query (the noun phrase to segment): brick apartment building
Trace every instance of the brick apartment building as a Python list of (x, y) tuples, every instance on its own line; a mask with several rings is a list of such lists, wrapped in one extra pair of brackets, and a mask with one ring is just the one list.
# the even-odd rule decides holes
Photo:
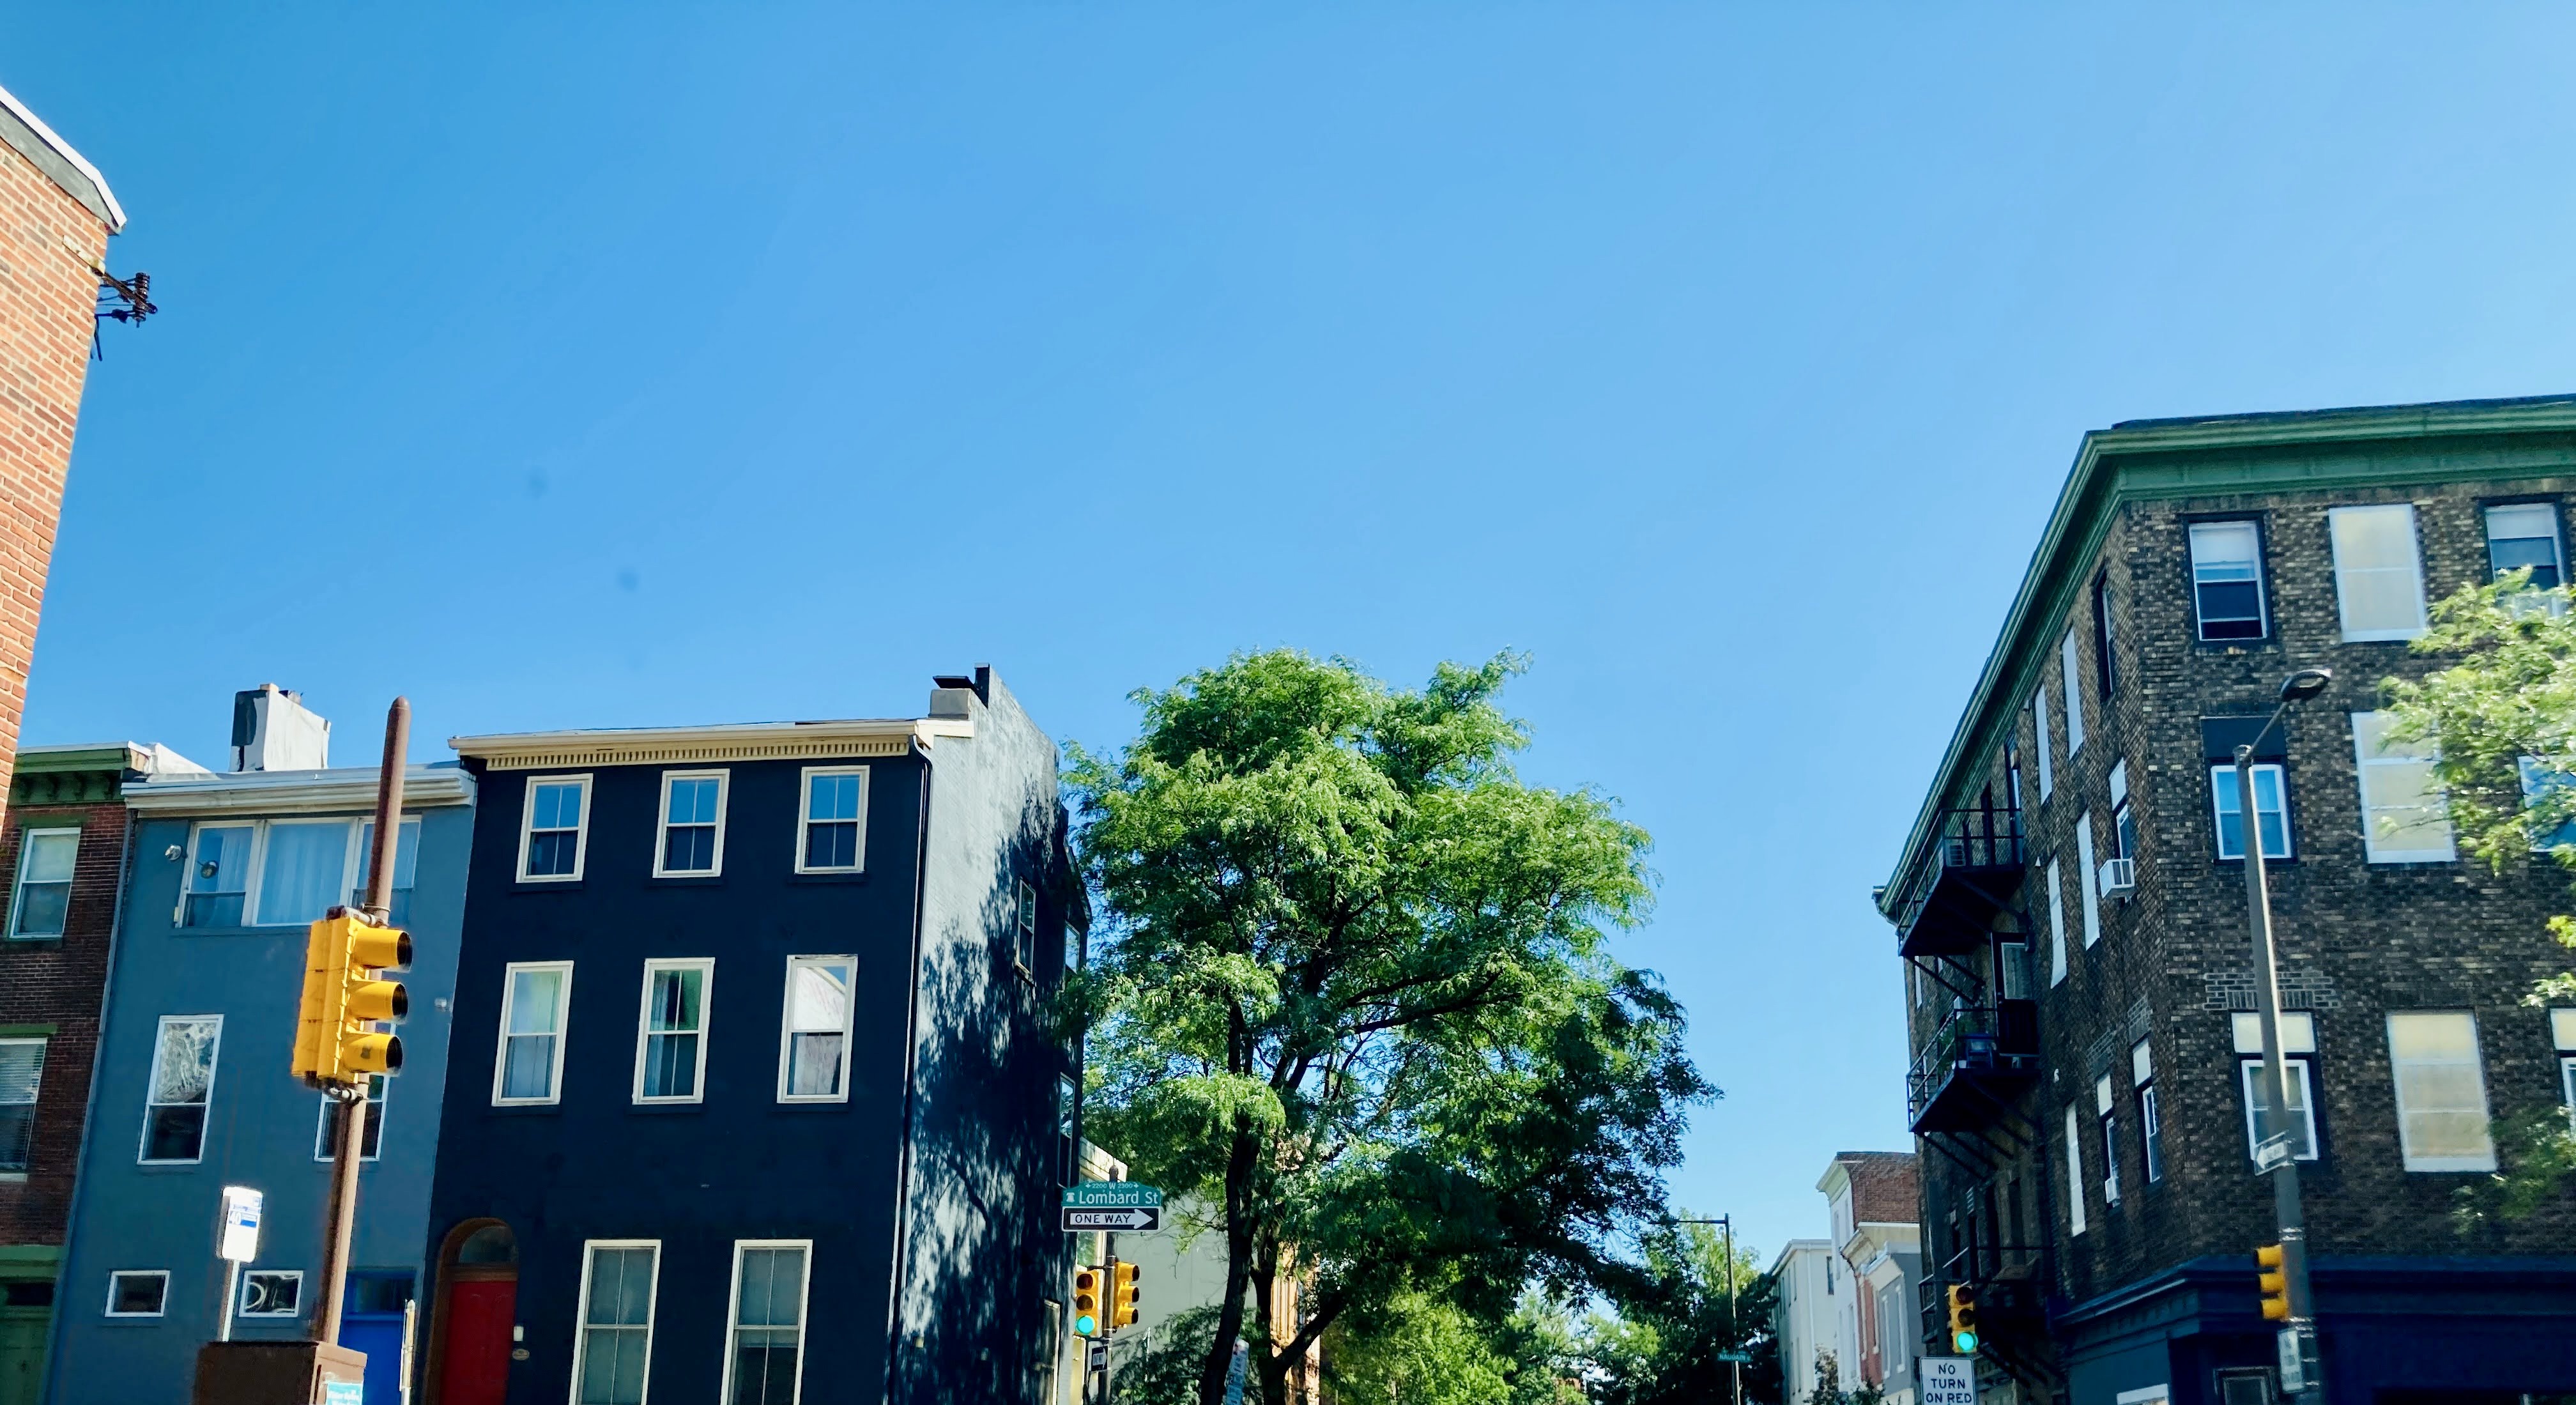
[(2303, 666), (2332, 668), (2331, 690), (2295, 708), (2259, 751), (2257, 813), (2271, 874), (2320, 1331), (2331, 1401), (2465, 1405), (2576, 1396), (2576, 1193), (2519, 1220), (2455, 1218), (2458, 1196), (2498, 1166), (2491, 1120), (2576, 1100), (2576, 1011), (2528, 1008), (2524, 993), (2565, 960), (2542, 924), (2569, 903), (2564, 875), (2542, 855), (2498, 874), (2457, 854), (2425, 754), (2385, 741), (2378, 682), (2440, 667), (2410, 652), (2431, 600), (2524, 564), (2545, 584), (2567, 580), (2566, 503), (2576, 492), (2576, 397), (2123, 423), (2088, 435), (1880, 902), (1908, 964), (1909, 1110), (1923, 1155), (1924, 1324), (1933, 1339), (1948, 1283), (1981, 1286), (1985, 1398), (2097, 1405), (2247, 1405), (2276, 1398), (2274, 1333), (2260, 1316), (2251, 1251), (2274, 1237), (2270, 1191), (2251, 1161), (2253, 995), (2231, 752), (2260, 728), (2284, 676)]
[(33, 748), (20, 755), (0, 836), (0, 871), (13, 875), (0, 946), (0, 1405), (30, 1405), (39, 1398), (95, 1057), (128, 831), (122, 788), (131, 781), (196, 769), (164, 748), (114, 744)]
[(0, 788), (6, 788), (24, 710), (25, 692), (94, 333), (96, 301), (108, 238), (123, 228), (125, 217), (101, 174), (5, 89), (0, 89)]

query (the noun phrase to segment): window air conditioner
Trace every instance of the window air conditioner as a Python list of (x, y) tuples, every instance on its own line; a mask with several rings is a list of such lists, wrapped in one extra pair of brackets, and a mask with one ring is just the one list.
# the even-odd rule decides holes
[(2106, 895), (2129, 893), (2134, 890), (2136, 882), (2135, 860), (2125, 858), (2113, 858), (2102, 862), (2099, 869), (2099, 890)]

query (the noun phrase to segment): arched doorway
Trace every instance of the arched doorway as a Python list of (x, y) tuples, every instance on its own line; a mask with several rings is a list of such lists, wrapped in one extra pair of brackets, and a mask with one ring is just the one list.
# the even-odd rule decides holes
[(441, 1247), (421, 1395), (434, 1405), (503, 1405), (512, 1350), (518, 1263), (515, 1237), (506, 1224), (494, 1218), (462, 1221), (449, 1233)]

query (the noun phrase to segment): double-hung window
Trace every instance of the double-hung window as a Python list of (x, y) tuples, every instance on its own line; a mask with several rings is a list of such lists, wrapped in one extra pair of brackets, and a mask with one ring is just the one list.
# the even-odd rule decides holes
[(2096, 1104), (2103, 1158), (2102, 1196), (2106, 1206), (2116, 1205), (2121, 1198), (2120, 1161), (2117, 1145), (2117, 1130), (2112, 1078), (2107, 1074), (2096, 1080)]
[(2536, 757), (2519, 757), (2520, 785), (2534, 851), (2547, 851), (2576, 843), (2576, 777), (2544, 765)]
[(2114, 765), (2109, 775), (2109, 789), (2112, 806), (2112, 859), (2135, 860), (2137, 853), (2137, 831), (2124, 759)]
[(2094, 619), (2095, 668), (2098, 698), (2107, 704), (2117, 693), (2118, 674), (2114, 656), (2116, 637), (2114, 613), (2115, 599), (2106, 571), (2096, 577), (2091, 595)]
[(2549, 503), (2522, 503), (2490, 506), (2485, 511), (2485, 528), (2493, 577), (2501, 578), (2519, 570), (2529, 569), (2528, 585), (2533, 589), (2552, 590), (2566, 583), (2556, 505)]
[(2077, 1104), (2070, 1101), (2065, 1110), (2064, 1150), (2065, 1154), (2070, 1235), (2081, 1235), (2087, 1230), (2087, 1202), (2082, 1167), (2081, 1113)]
[(783, 1102), (846, 1102), (856, 957), (844, 956), (795, 956), (788, 958), (781, 1037), (779, 1100)]
[(866, 809), (868, 771), (866, 767), (808, 767), (803, 772), (803, 804), (796, 871), (807, 873), (856, 872), (864, 867), (863, 833)]
[(702, 959), (647, 960), (644, 969), (643, 1008), (639, 1019), (637, 1069), (633, 1097), (637, 1103), (681, 1103), (702, 1101), (706, 1056), (706, 1020), (714, 960)]
[(655, 877), (712, 876), (721, 873), (727, 776), (723, 771), (664, 773), (662, 791), (662, 813), (654, 870)]
[(2351, 713), (2367, 859), (2373, 863), (2448, 862), (2457, 858), (2445, 793), (2434, 771), (2438, 753), (2430, 740), (2398, 740), (2391, 735), (2398, 719), (2392, 712), (2376, 711)]
[[(2285, 771), (2278, 763), (2258, 762), (2252, 769), (2261, 844), (2266, 860), (2293, 857), (2285, 805)], [(2242, 860), (2245, 856), (2240, 790), (2234, 765), (2212, 764), (2210, 772), (2219, 859)]]
[(1036, 889), (1025, 881), (1015, 882), (1015, 930), (1013, 934), (1016, 961), (1023, 972), (1034, 973), (1038, 970), (1037, 940), (1038, 926), (1038, 905)]
[(2079, 888), (2082, 899), (2082, 929), (2084, 945), (2089, 948), (2099, 942), (2101, 935), (2100, 901), (2101, 897), (2090, 811), (2079, 817), (2076, 828)]
[(2033, 691), (2031, 705), (2035, 728), (2035, 753), (2037, 762), (2039, 799), (2044, 803), (2049, 799), (2053, 789), (2053, 763), (2046, 687), (2044, 683)]
[(2494, 1171), (2496, 1167), (2475, 1017), (2467, 1011), (2389, 1012), (2387, 1028), (2404, 1168), (2409, 1172)]
[(202, 1158), (208, 1110), (215, 1078), (222, 1023), (221, 1015), (161, 1016), (157, 1026), (154, 1056), (147, 1091), (147, 1104), (139, 1160), (149, 1163), (194, 1163)]
[(199, 826), (194, 832), (179, 921), (183, 927), (230, 927), (245, 925), (248, 884), (252, 869), (251, 854), (257, 827), (249, 824)]
[(2426, 613), (2413, 506), (2406, 504), (2330, 508), (2328, 518), (2342, 634), (2345, 641), (2405, 640), (2421, 636), (2426, 631)]
[(797, 1405), (801, 1385), (801, 1342), (812, 1241), (745, 1240), (736, 1243), (724, 1405)]
[(2068, 974), (2068, 956), (2066, 939), (2061, 859), (2051, 858), (2046, 870), (2047, 896), (2051, 937), (2051, 985), (2062, 983)]
[(530, 777), (527, 783), (517, 880), (524, 882), (578, 881), (585, 862), (590, 776), (584, 775)]
[(2061, 676), (2066, 712), (2067, 747), (2070, 760), (2081, 750), (2086, 736), (2081, 685), (2080, 654), (2077, 629), (2071, 626), (2064, 635), (2061, 646)]
[(9, 933), (16, 938), (47, 938), (63, 936), (81, 832), (76, 828), (28, 829), (22, 832), (22, 844)]
[(0, 1038), (0, 1172), (23, 1172), (28, 1171), (36, 1110), (48, 1041), (42, 1037)]
[(2194, 523), (2188, 531), (2198, 636), (2203, 641), (2259, 639), (2268, 633), (2262, 574), (2260, 530), (2252, 520)]
[[(369, 1075), (361, 1140), (361, 1158), (368, 1161), (379, 1160), (388, 1079), (385, 1075)], [(320, 1098), (314, 1159), (323, 1163), (335, 1158), (343, 1124), (342, 1118), (349, 1103), (328, 1095)]]
[(2140, 1040), (2132, 1048), (2132, 1079), (2139, 1117), (2144, 1181), (2150, 1185), (2161, 1182), (2163, 1169), (2160, 1096), (2155, 1082), (2150, 1041)]
[(569, 997), (574, 968), (571, 962), (513, 963), (505, 968), (500, 1040), (496, 1055), (493, 1100), (495, 1105), (553, 1104), (559, 1101)]
[[(420, 827), (419, 819), (405, 819), (397, 829), (396, 852), (389, 904), (389, 921), (397, 927), (408, 927), (410, 919), (411, 899), (415, 885)], [(353, 907), (363, 905), (372, 873), (375, 844), (375, 824), (369, 821), (361, 823), (355, 869), (356, 876), (351, 886), (348, 904)]]
[(2576, 1009), (2562, 1008), (2549, 1011), (2554, 1049), (2558, 1057), (2562, 1096), (2569, 1113), (2572, 1131), (2576, 1131)]
[[(343, 818), (266, 820), (200, 825), (194, 830), (177, 920), (181, 927), (302, 926), (321, 919), (332, 907), (360, 902), (371, 857), (372, 824)], [(408, 891), (417, 855), (419, 820), (406, 819), (398, 836), (393, 919), (399, 924), (408, 917)]]
[(643, 1405), (649, 1383), (649, 1362), (658, 1269), (659, 1241), (595, 1240), (585, 1242), (573, 1376), (573, 1405)]
[[(2317, 1048), (2312, 1014), (2304, 1012), (2282, 1012), (2279, 1017), (2285, 1069), (2289, 1085), (2290, 1128), (2299, 1160), (2317, 1160), (2319, 1153), (2315, 1107), (2312, 1095), (2311, 1065)], [(2264, 1115), (2270, 1104), (2270, 1083), (2264, 1060), (2260, 1015), (2239, 1012), (2232, 1017), (2232, 1040), (2238, 1058), (2244, 1101), (2249, 1157), (2259, 1157)]]

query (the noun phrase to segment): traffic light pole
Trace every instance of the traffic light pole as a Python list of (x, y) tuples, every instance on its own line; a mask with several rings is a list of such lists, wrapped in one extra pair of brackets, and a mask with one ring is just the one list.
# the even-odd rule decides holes
[[(333, 1090), (340, 1101), (340, 1134), (334, 1154), (334, 1166), (321, 1272), (321, 1294), (314, 1320), (314, 1341), (337, 1344), (345, 1307), (346, 1284), (362, 1160), (369, 1079), (362, 1075), (354, 1087)], [(398, 696), (389, 708), (374, 821), (374, 847), (369, 859), (368, 882), (362, 907), (369, 923), (388, 927), (399, 838), (404, 762), (407, 752), (410, 715), (407, 699)]]
[[(2307, 1262), (2297, 1140), (2300, 1134), (2288, 1107), (2291, 1084), (2282, 1038), (2276, 952), (2270, 921), (2268, 883), (2254, 779), (2254, 743), (2236, 748), (2235, 765), (2245, 860), (2245, 887), (2260, 1015), (2267, 1097), (2260, 1124), (2266, 1146), (2278, 1149), (2280, 1162), (2270, 1170), (2290, 1318), (2285, 1327), (2300, 1354), (2303, 1388), (2284, 1393), (2311, 1402), (2324, 1400), (2322, 1374), (2313, 1354), (2315, 1328)], [(2265, 731), (2280, 721), (2277, 709)]]

